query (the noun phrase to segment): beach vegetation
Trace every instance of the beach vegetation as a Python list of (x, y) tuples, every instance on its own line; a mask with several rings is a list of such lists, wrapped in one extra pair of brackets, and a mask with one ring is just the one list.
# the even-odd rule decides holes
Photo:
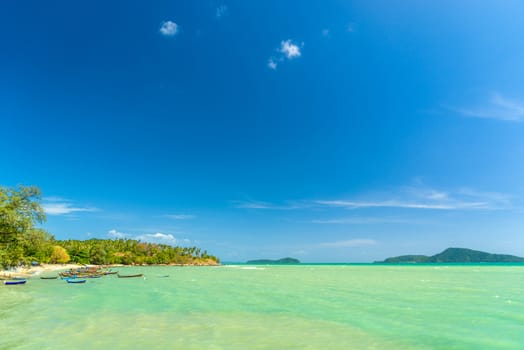
[(71, 262), (81, 264), (122, 264), (127, 265), (134, 264), (139, 265), (164, 264), (203, 265), (218, 264), (220, 260), (197, 247), (185, 247), (151, 243), (132, 239), (100, 239), (78, 240), (56, 240), (54, 236), (37, 226), (45, 221), (46, 217), (41, 202), (41, 191), (35, 186), (19, 186), (15, 188), (0, 187), (0, 266), (6, 268), (22, 265), (29, 265), (33, 262), (44, 263), (64, 263)]
[(32, 186), (20, 186), (13, 188), (0, 186), (0, 264), (4, 266), (12, 266), (30, 262), (32, 257), (42, 256), (46, 255), (47, 248), (43, 242), (47, 240), (44, 231), (36, 228), (36, 225), (45, 221), (45, 215), (43, 207), (40, 203), (41, 195), (39, 188)]
[(66, 263), (70, 261), (70, 257), (66, 250), (62, 247), (58, 245), (54, 245), (53, 248), (52, 253), (50, 258), (50, 262), (56, 264), (62, 264)]
[(524, 258), (511, 255), (499, 254), (495, 254), (464, 248), (448, 248), (440, 253), (432, 256), (418, 255), (407, 255), (388, 258), (380, 263), (517, 263), (524, 262)]

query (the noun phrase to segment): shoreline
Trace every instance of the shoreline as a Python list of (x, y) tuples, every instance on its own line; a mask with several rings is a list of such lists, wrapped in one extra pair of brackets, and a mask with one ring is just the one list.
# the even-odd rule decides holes
[(84, 265), (76, 264), (42, 264), (38, 266), (26, 266), (18, 267), (13, 270), (2, 270), (0, 277), (10, 278), (17, 277), (27, 277), (38, 276), (46, 272), (54, 272), (62, 270), (74, 269), (82, 267)]
[(218, 266), (222, 265), (218, 263), (214, 264), (210, 263), (205, 264), (201, 263), (191, 264), (172, 264), (134, 265), (112, 264), (104, 265), (86, 264), (67, 263), (69, 264), (43, 264), (36, 266), (24, 266), (18, 267), (12, 270), (0, 270), (0, 279), (4, 278), (25, 277), (32, 277), (40, 275), (47, 272), (55, 272), (65, 270), (81, 268), (86, 266), (93, 267), (109, 268), (116, 267), (136, 267), (159, 266), (181, 266), (179, 267), (188, 266)]

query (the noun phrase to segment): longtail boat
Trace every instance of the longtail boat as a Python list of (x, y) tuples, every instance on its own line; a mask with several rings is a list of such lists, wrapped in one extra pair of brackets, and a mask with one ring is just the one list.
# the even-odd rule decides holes
[(8, 285), (15, 285), (24, 284), (28, 281), (24, 280), (8, 280), (3, 282), (5, 283), (3, 284)]
[(49, 280), (53, 279), (57, 279), (59, 277), (57, 276), (41, 276), (40, 279)]
[(66, 279), (67, 283), (72, 283), (76, 284), (81, 283), (86, 283), (86, 280), (84, 279)]
[(130, 278), (141, 277), (144, 275), (142, 274), (125, 275), (122, 275), (118, 274), (118, 276), (117, 274), (118, 278)]

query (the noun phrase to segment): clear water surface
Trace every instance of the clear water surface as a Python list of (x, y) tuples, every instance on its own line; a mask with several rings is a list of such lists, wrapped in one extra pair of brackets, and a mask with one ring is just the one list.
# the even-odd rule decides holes
[(125, 273), (145, 273), (145, 278), (120, 279), (115, 276), (92, 279), (83, 285), (68, 284), (61, 280), (42, 280), (36, 277), (21, 286), (0, 286), (0, 349), (297, 349), (524, 349), (524, 265), (431, 265), (409, 266), (359, 265), (313, 265), (279, 266), (226, 265), (218, 267), (146, 267), (120, 268)]

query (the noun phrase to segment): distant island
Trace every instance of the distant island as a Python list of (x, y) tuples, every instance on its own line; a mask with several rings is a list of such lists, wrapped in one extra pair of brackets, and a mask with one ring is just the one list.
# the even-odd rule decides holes
[(403, 263), (503, 263), (524, 262), (524, 258), (511, 255), (495, 254), (463, 248), (448, 248), (442, 252), (433, 256), (417, 255), (407, 255), (387, 258), (386, 260), (374, 262), (377, 263), (388, 263), (393, 264), (398, 263), (402, 264)]
[(300, 264), (299, 260), (294, 258), (286, 257), (287, 258), (283, 258), (275, 260), (267, 259), (251, 260), (247, 261), (247, 264)]

